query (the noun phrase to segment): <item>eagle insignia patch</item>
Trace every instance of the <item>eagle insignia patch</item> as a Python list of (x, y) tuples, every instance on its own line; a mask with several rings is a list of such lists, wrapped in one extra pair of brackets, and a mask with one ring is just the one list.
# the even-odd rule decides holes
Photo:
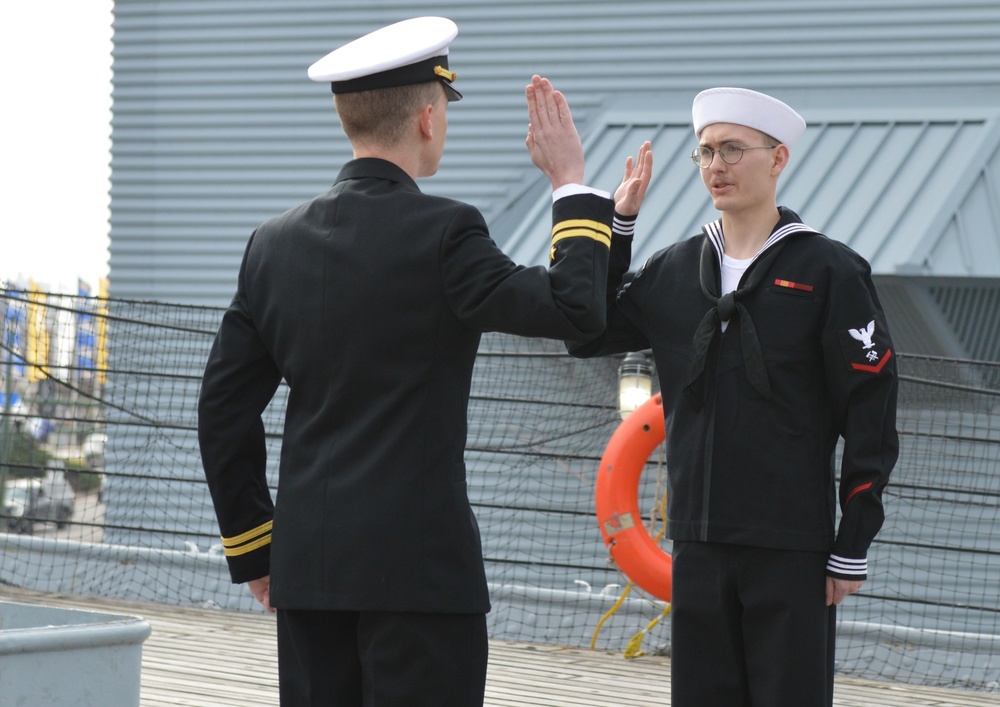
[(865, 350), (871, 349), (874, 345), (872, 341), (872, 337), (875, 329), (875, 321), (872, 319), (864, 329), (849, 329), (850, 335), (856, 340), (861, 341)]
[(848, 328), (841, 336), (841, 345), (845, 358), (851, 369), (861, 372), (876, 374), (880, 373), (893, 354), (887, 341), (876, 328), (876, 321), (873, 319), (866, 324), (857, 328)]

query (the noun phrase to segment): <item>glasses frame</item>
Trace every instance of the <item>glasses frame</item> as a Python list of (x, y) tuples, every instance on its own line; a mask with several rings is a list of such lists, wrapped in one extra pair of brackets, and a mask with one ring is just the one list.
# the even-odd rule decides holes
[[(746, 150), (761, 149), (775, 149), (780, 145), (760, 146), (742, 146), (735, 143), (726, 143), (717, 150), (703, 145), (695, 147), (692, 151), (690, 157), (693, 163), (701, 169), (706, 169), (710, 167), (714, 161), (715, 156), (717, 153), (724, 163), (734, 165), (740, 162)], [(729, 161), (724, 155), (723, 148), (739, 148), (739, 153), (735, 161)], [(706, 149), (710, 154), (710, 158), (706, 164), (702, 165), (701, 152)]]

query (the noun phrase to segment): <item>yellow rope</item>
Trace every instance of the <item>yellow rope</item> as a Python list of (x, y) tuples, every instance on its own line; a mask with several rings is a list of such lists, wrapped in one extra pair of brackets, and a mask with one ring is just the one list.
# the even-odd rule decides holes
[(667, 604), (662, 613), (647, 625), (646, 628), (634, 635), (629, 641), (624, 652), (624, 658), (631, 659), (648, 654), (641, 650), (641, 644), (646, 634), (652, 629), (665, 617), (671, 612), (671, 605)]
[(632, 587), (632, 582), (630, 580), (619, 598), (613, 606), (602, 617), (597, 624), (592, 639), (590, 647), (592, 651), (595, 649), (597, 638), (600, 631), (605, 621), (611, 617), (621, 606), (630, 592)]

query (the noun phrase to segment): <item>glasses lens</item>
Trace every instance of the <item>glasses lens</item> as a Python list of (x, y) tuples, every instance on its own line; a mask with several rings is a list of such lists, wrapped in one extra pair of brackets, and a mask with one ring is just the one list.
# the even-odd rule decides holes
[(743, 148), (737, 144), (727, 143), (720, 148), (720, 153), (724, 161), (729, 164), (735, 164), (740, 161), (743, 154)]
[(696, 165), (702, 168), (708, 167), (712, 162), (715, 152), (710, 148), (702, 146), (698, 146), (692, 153), (691, 157)]

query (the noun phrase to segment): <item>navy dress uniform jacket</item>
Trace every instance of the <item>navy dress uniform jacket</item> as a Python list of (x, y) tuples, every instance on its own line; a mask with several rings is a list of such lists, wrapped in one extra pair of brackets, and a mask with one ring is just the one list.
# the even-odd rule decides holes
[[(464, 455), (471, 374), (482, 331), (501, 331), (525, 336), (584, 340), (603, 330), (613, 201), (591, 194), (567, 196), (555, 202), (551, 267), (518, 267), (492, 242), (481, 214), (468, 204), (424, 194), (400, 167), (379, 159), (359, 159), (346, 164), (330, 191), (260, 226), (249, 241), (240, 270), (236, 295), (221, 324), (206, 366), (199, 404), (199, 438), (204, 466), (234, 583), (271, 575), (271, 605), (283, 609), (476, 613), (490, 610), (479, 532), (467, 495)], [(264, 434), (261, 415), (283, 378), (289, 389), (275, 505), (266, 484)]]
[[(605, 334), (586, 345), (570, 344), (572, 354), (582, 357), (652, 348), (663, 398), (668, 474), (668, 535), (672, 540), (728, 543), (766, 548), (830, 553), (827, 575), (858, 581), (867, 578), (867, 550), (885, 520), (881, 496), (898, 455), (895, 354), (867, 262), (851, 249), (803, 225), (795, 213), (783, 207), (771, 239), (744, 274), (735, 310), (724, 333), (718, 316), (710, 320), (712, 337), (705, 355), (703, 374), (692, 380), (696, 333), (715, 304), (702, 285), (719, 292), (722, 222), (710, 223), (702, 235), (677, 243), (651, 256), (627, 286), (617, 290), (630, 261), (631, 238), (615, 232), (609, 281), (609, 324)], [(747, 325), (752, 321), (770, 390), (764, 394), (752, 384)], [(834, 457), (840, 437), (844, 438), (838, 498)]]

